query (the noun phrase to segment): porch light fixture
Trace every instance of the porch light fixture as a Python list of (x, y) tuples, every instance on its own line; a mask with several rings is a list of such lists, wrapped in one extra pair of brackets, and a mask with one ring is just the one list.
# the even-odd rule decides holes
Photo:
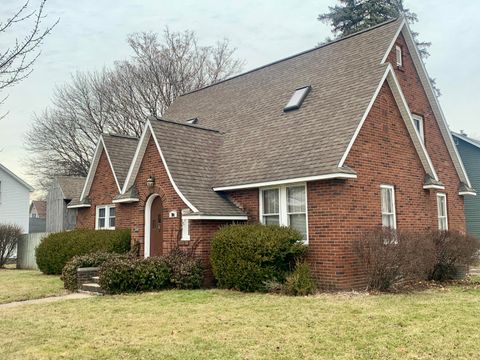
[(150, 176), (147, 180), (146, 184), (149, 189), (153, 188), (155, 184), (155, 178), (154, 176)]

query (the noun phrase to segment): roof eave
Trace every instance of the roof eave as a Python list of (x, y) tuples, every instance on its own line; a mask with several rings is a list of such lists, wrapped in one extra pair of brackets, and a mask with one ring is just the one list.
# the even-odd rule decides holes
[(357, 175), (354, 173), (337, 172), (326, 174), (313, 176), (285, 179), (269, 181), (252, 183), (235, 185), (214, 187), (213, 190), (216, 191), (225, 191), (245, 189), (252, 188), (257, 188), (271, 186), (287, 184), (306, 182), (311, 181), (315, 181), (337, 179), (356, 179)]
[(215, 220), (234, 221), (244, 221), (248, 220), (248, 216), (246, 215), (211, 215), (199, 213), (190, 213), (192, 214), (187, 214), (182, 216), (183, 219), (188, 220)]

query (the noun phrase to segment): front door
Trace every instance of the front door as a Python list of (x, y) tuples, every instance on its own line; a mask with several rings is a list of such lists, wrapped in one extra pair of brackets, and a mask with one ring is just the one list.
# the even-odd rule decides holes
[(150, 240), (150, 256), (158, 256), (162, 255), (162, 250), (163, 234), (162, 227), (163, 229), (162, 218), (162, 204), (161, 199), (158, 195), (153, 201), (151, 208), (151, 217)]

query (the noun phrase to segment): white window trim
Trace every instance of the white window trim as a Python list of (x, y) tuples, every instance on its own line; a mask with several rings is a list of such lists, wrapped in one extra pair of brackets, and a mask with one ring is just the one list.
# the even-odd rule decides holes
[(425, 142), (425, 126), (424, 117), (420, 115), (416, 114), (412, 114), (412, 117), (414, 121), (414, 124), (415, 128), (417, 131), (418, 133), (418, 130), (416, 126), (415, 121), (416, 120), (420, 122), (420, 126), (419, 135), (424, 144)]
[(184, 241), (190, 241), (190, 220), (182, 217), (182, 223), (181, 236), (181, 240)]
[[(114, 227), (110, 227), (110, 209), (112, 208), (116, 208), (116, 206), (114, 205), (98, 205), (100, 206), (96, 206), (95, 225), (95, 229), (98, 230), (115, 230), (115, 225)], [(101, 228), (99, 226), (99, 213), (100, 209), (105, 209), (105, 227)], [(115, 224), (116, 222), (116, 216), (117, 214), (115, 212)]]
[(265, 187), (259, 189), (259, 217), (260, 223), (264, 224), (263, 217), (266, 214), (263, 214), (263, 191), (268, 190), (275, 189), (279, 189), (279, 226), (288, 226), (288, 214), (289, 216), (287, 205), (287, 188), (294, 187), (304, 186), (305, 192), (305, 205), (306, 227), (306, 239), (304, 240), (304, 244), (309, 244), (309, 236), (308, 213), (308, 204), (307, 183), (297, 183), (289, 184), (291, 183), (283, 185)]
[[(449, 227), (448, 218), (448, 212), (447, 195), (444, 193), (437, 193), (437, 213), (438, 229), (442, 231), (448, 231)], [(440, 221), (441, 217), (440, 214), (440, 198), (443, 198), (444, 200), (444, 204), (445, 216), (444, 216), (446, 224), (446, 228), (445, 229), (441, 229), (440, 226)]]
[[(393, 228), (391, 229), (396, 230), (397, 228), (397, 223), (396, 204), (396, 200), (395, 187), (392, 185), (381, 185), (380, 188), (383, 189), (387, 189), (392, 190), (392, 196), (393, 214), (394, 221)], [(382, 225), (383, 227), (383, 216), (384, 214), (382, 208), (381, 210), (381, 215)], [(380, 191), (380, 195), (381, 207), (382, 207), (382, 200), (381, 193)], [(391, 213), (388, 213), (388, 215), (392, 215)], [(387, 215), (386, 212), (385, 215)]]
[(396, 64), (398, 67), (402, 67), (403, 65), (403, 50), (401, 46), (397, 45), (396, 45), (395, 49), (397, 50), (395, 51), (396, 57)]

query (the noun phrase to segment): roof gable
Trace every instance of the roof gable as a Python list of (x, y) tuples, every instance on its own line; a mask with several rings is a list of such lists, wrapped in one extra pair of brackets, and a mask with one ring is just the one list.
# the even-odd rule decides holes
[(12, 178), (18, 183), (22, 186), (24, 187), (30, 192), (34, 191), (33, 187), (19, 177), (7, 168), (1, 164), (0, 165), (0, 170), (2, 170), (8, 175)]
[(138, 139), (132, 137), (110, 134), (102, 134), (99, 139), (89, 171), (79, 200), (84, 200), (90, 191), (102, 152), (105, 151), (118, 191), (120, 192), (127, 176), (128, 170), (133, 159), (138, 143)]
[(238, 208), (229, 201), (212, 190), (212, 185), (215, 172), (218, 150), (222, 141), (222, 136), (218, 131), (186, 124), (182, 124), (158, 119), (152, 119), (147, 122), (123, 188), (122, 193), (126, 193), (134, 185), (150, 136), (154, 139), (157, 148), (170, 181), (176, 192), (189, 208), (198, 215), (209, 216), (224, 216), (242, 218), (246, 217)]
[[(214, 187), (219, 188), (332, 174), (343, 170), (339, 164), (386, 70), (380, 63), (402, 21), (396, 20), (364, 32), (278, 62), (212, 86), (180, 97), (170, 106), (165, 115), (166, 120), (182, 122), (192, 118), (199, 118), (198, 124), (221, 131), (223, 135)], [(309, 85), (311, 90), (300, 109), (288, 112), (282, 111), (296, 88)]]
[(480, 140), (477, 140), (467, 136), (467, 135), (459, 133), (456, 133), (452, 131), (452, 136), (456, 138), (464, 141), (480, 149)]
[(434, 90), (424, 63), (421, 58), (411, 31), (406, 21), (403, 21), (402, 25), (390, 45), (382, 60), (382, 63), (386, 62), (387, 58), (401, 32), (402, 36), (403, 35), (414, 64), (416, 70), (420, 79), (421, 83), (438, 124), (442, 136), (461, 182), (465, 184), (467, 187), (471, 188), (471, 184), (457, 149), (455, 145), (444, 114)]

